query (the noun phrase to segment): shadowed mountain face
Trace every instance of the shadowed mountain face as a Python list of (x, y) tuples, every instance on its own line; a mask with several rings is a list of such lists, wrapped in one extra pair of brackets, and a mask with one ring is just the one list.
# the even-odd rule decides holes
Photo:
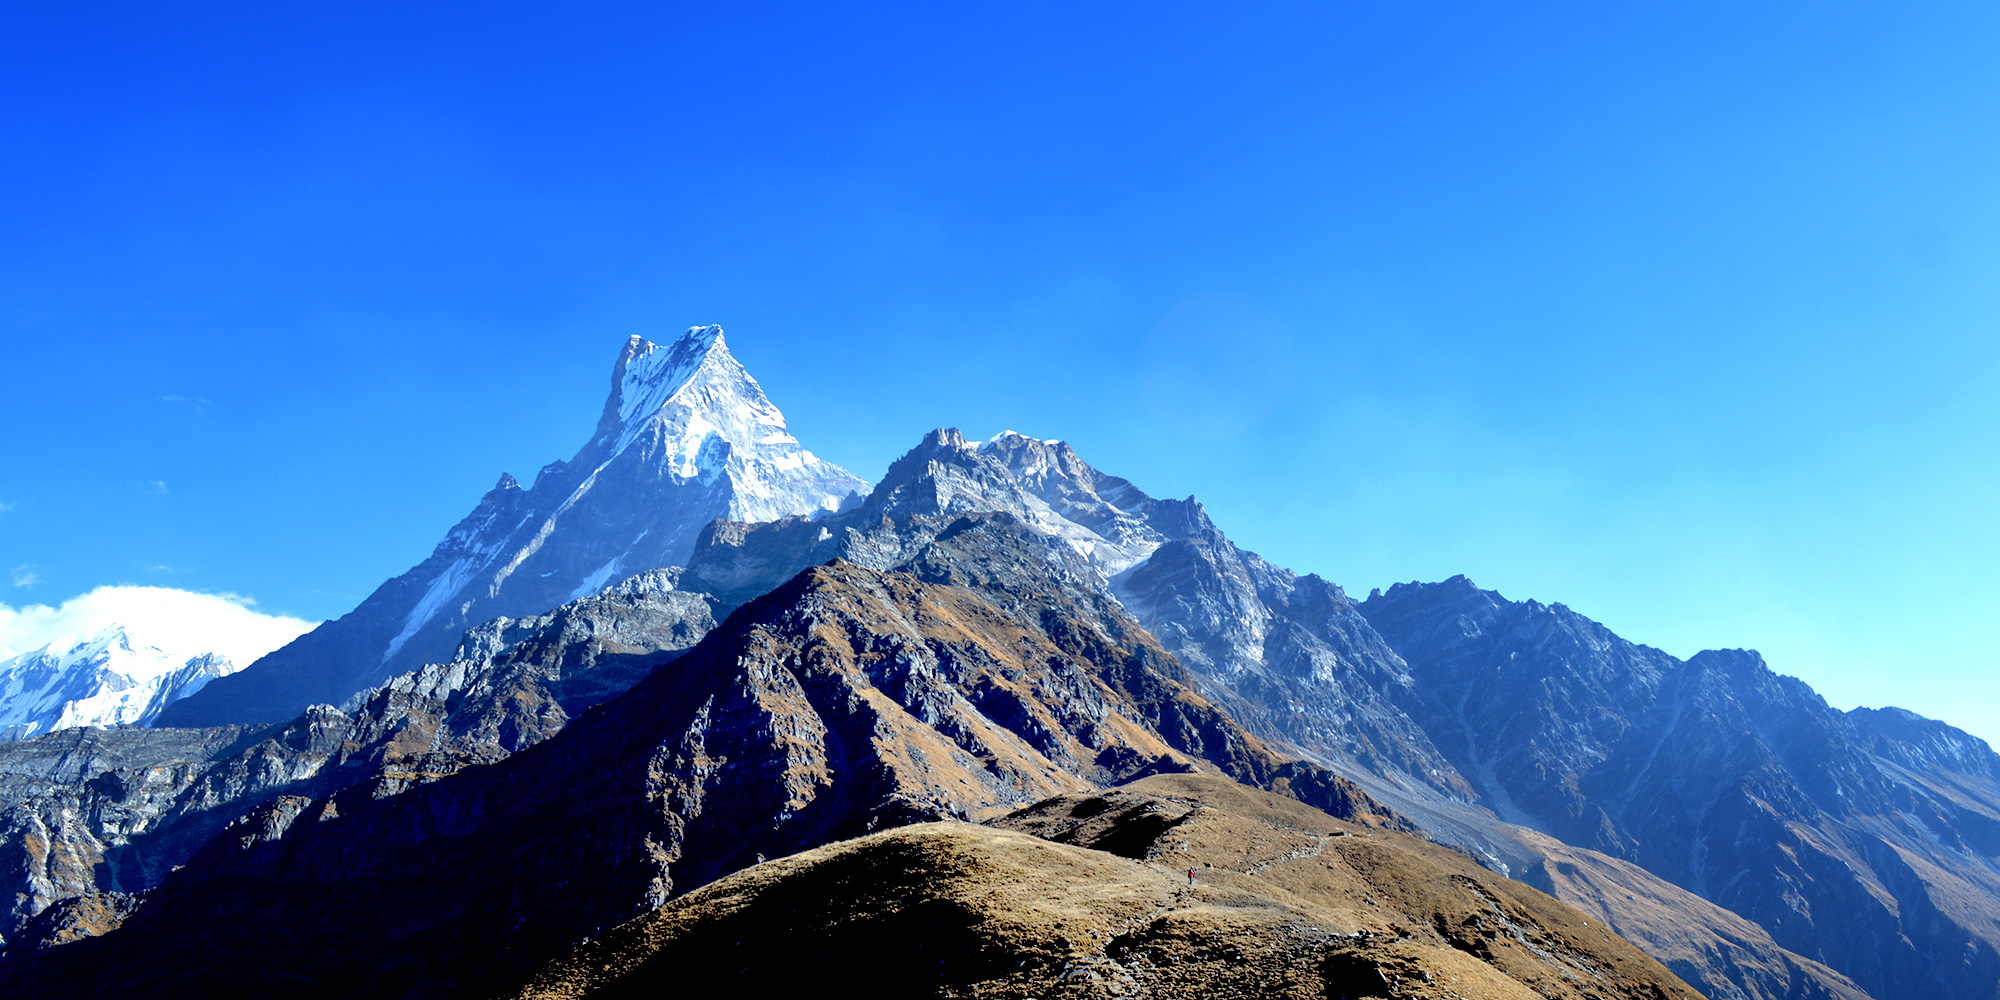
[(1178, 664), (1110, 605), (1073, 604), (1046, 580), (1024, 592), (944, 580), (959, 562), (1025, 582), (1040, 555), (1015, 522), (967, 521), (924, 560), (933, 579), (875, 572), (842, 562), (812, 569), (740, 609), (695, 648), (543, 741), (497, 762), (387, 793), (364, 784), (318, 799), (284, 797), (233, 826), (163, 881), (118, 928), (100, 937), (37, 949), (10, 949), (1, 984), (14, 991), (181, 995), (263, 989), (305, 995), (453, 996), (495, 990), (577, 941), (748, 864), (870, 830), (947, 817), (975, 817), (1150, 772), (1209, 768), (1275, 788), (1360, 822), (1404, 826), (1350, 784), (1320, 769), (1283, 760), (1180, 682)]
[[(762, 525), (719, 524), (695, 547), (687, 578), (722, 593), (755, 593), (803, 566), (837, 556), (875, 567), (898, 565), (944, 526), (935, 513), (1004, 510), (1050, 542), (1049, 560), (1067, 567), (1066, 586), (1111, 596), (1183, 662), (1196, 688), (1260, 735), (1343, 771), (1438, 836), (1503, 870), (1527, 873), (1634, 934), (1717, 997), (1853, 996), (1852, 974), (1880, 996), (1925, 996), (1924, 976), (1949, 975), (1959, 996), (1991, 991), (1981, 902), (1994, 852), (1978, 842), (1994, 802), (1982, 744), (1949, 727), (1894, 711), (1843, 722), (1797, 682), (1710, 655), (1694, 670), (1661, 652), (1634, 645), (1563, 609), (1517, 605), (1529, 618), (1473, 626), (1465, 608), (1379, 598), (1360, 606), (1319, 577), (1298, 577), (1232, 545), (1193, 501), (1158, 501), (1087, 466), (1064, 445), (1007, 434), (975, 446), (953, 431), (937, 431), (895, 465), (860, 509), (810, 522), (795, 518)], [(1882, 795), (1918, 796), (1929, 812), (1954, 817), (1883, 841), (1916, 852), (1915, 878), (1848, 879), (1843, 865), (1825, 884), (1849, 883), (1818, 909), (1797, 910), (1793, 847), (1780, 816), (1803, 821), (1809, 812), (1712, 813), (1711, 825), (1735, 821), (1753, 853), (1732, 855), (1700, 846), (1711, 873), (1695, 871), (1687, 797), (1719, 803), (1715, 786), (1736, 785), (1735, 803), (1796, 786), (1843, 787), (1835, 774), (1880, 774), (1877, 789), (1827, 818), (1861, 840), (1845, 851), (1872, 851)], [(1837, 899), (1865, 884), (1876, 913), (1900, 915), (1864, 933), (1845, 925)], [(1689, 696), (1707, 713), (1678, 726), (1667, 716), (1642, 724), (1645, 706), (1687, 705)], [(1698, 933), (1659, 916), (1665, 907), (1694, 908)], [(1939, 930), (1912, 935), (1894, 927), (1914, 920)], [(1821, 777), (1768, 781), (1770, 769)], [(1528, 620), (1538, 614), (1563, 618), (1553, 631)], [(1607, 748), (1626, 731), (1634, 736), (1619, 756)], [(1841, 856), (1828, 845), (1806, 855)], [(1484, 637), (1461, 649), (1460, 634)]]
[(506, 474), (422, 564), (383, 584), (355, 610), (164, 710), (160, 726), (191, 726), (281, 721), (316, 703), (335, 704), (396, 674), (449, 657), (464, 629), (492, 618), (536, 615), (643, 570), (683, 564), (697, 535), (716, 517), (750, 521), (833, 510), (867, 490), (866, 483), (802, 449), (754, 379), (729, 354), (719, 327), (697, 327), (665, 347), (633, 337), (620, 354), (597, 432), (570, 461), (550, 464), (526, 490)]
[(1458, 578), (1435, 585), (1399, 585), (1363, 604), (1364, 613), (1409, 665), (1424, 696), (1411, 713), (1491, 804), (1577, 845), (1632, 861), (1760, 924), (1783, 946), (1840, 970), (1876, 997), (1993, 997), (2000, 976), (2000, 761), (1983, 742), (1951, 727), (1898, 710), (1837, 712), (1800, 680), (1774, 674), (1753, 651), (1707, 651), (1685, 661), (1630, 643), (1560, 605), (1513, 603)]
[(795, 517), (758, 525), (718, 525), (698, 542), (689, 562), (689, 580), (728, 598), (760, 593), (802, 568), (837, 556), (880, 569), (897, 563), (923, 525), (940, 516), (977, 511), (1008, 512), (1052, 542), (1050, 558), (1065, 561), (1076, 584), (1111, 596), (1189, 669), (1199, 689), (1264, 738), (1292, 744), (1325, 763), (1409, 775), (1448, 794), (1467, 795), (1470, 787), (1400, 707), (1417, 700), (1403, 662), (1370, 627), (1344, 592), (1316, 576), (1300, 577), (1232, 545), (1196, 501), (1153, 500), (1128, 482), (1090, 468), (1065, 444), (1008, 433), (976, 446), (955, 430), (938, 430), (890, 467), (879, 486), (857, 510), (810, 521)]
[(1606, 929), (1526, 886), (1486, 872), (1460, 854), (1403, 834), (1360, 827), (1288, 800), (1211, 776), (1155, 776), (1109, 792), (1063, 794), (983, 826), (926, 823), (844, 842), (745, 870), (625, 925), (543, 970), (517, 995), (526, 998), (619, 996), (686, 991), (747, 991), (756, 996), (851, 982), (876, 995), (1259, 997), (1694, 998), (1696, 992)]
[[(851, 766), (779, 820), (754, 811), (785, 796), (745, 792), (755, 818), (744, 830), (670, 810), (648, 791), (595, 789), (683, 817), (672, 834), (654, 834), (652, 812), (613, 820), (608, 842), (652, 861), (593, 860), (531, 884), (565, 899), (570, 878), (606, 879), (616, 899), (576, 915), (528, 915), (529, 897), (478, 901), (520, 920), (521, 934), (408, 899), (412, 935), (420, 915), (467, 935), (441, 952), (549, 948), (745, 863), (880, 824), (1006, 808), (1042, 792), (1204, 762), (1247, 781), (1351, 810), (1367, 799), (1321, 769), (1280, 760), (1293, 750), (1340, 771), (1444, 841), (1538, 884), (1632, 936), (1716, 998), (1849, 997), (1991, 997), (2000, 977), (1995, 955), (1996, 762), (1989, 748), (1959, 730), (1895, 710), (1834, 713), (1801, 683), (1770, 673), (1752, 653), (1707, 653), (1685, 662), (1628, 642), (1558, 605), (1514, 604), (1462, 581), (1396, 588), (1359, 605), (1332, 583), (1286, 571), (1232, 545), (1194, 501), (1157, 500), (1084, 464), (1066, 445), (1007, 434), (978, 446), (940, 430), (895, 464), (866, 501), (817, 516), (708, 523), (668, 589), (706, 610), (757, 606), (807, 568), (842, 559), (845, 570), (966, 594), (1022, 631), (990, 650), (1054, 646), (1066, 661), (1021, 661), (1047, 714), (985, 698), (1006, 686), (955, 673), (946, 685), (973, 707), (967, 716), (934, 688), (923, 619), (864, 629), (898, 635), (928, 673), (860, 673), (871, 689), (966, 757), (925, 736), (843, 737), (827, 745), (917, 747), (924, 768)], [(192, 735), (163, 770), (105, 741), (58, 765), (46, 749), (0, 750), (0, 781), (18, 759), (34, 786), (10, 823), (52, 849), (11, 860), (27, 872), (71, 843), (73, 859), (26, 878), (21, 915), (87, 882), (95, 891), (46, 914), (23, 940), (54, 943), (129, 919), (121, 888), (145, 888), (202, 839), (160, 850), (182, 809), (198, 832), (283, 793), (189, 870), (224, 873), (346, 850), (330, 831), (354, 830), (429, 857), (394, 822), (437, 833), (446, 852), (507, 841), (498, 864), (537, 871), (525, 829), (567, 830), (560, 817), (519, 815), (498, 774), (538, 787), (568, 783), (557, 766), (507, 762), (441, 781), (479, 804), (390, 805), (473, 762), (496, 761), (561, 731), (576, 706), (612, 695), (652, 667), (692, 684), (760, 692), (767, 678), (662, 665), (709, 625), (686, 616), (676, 642), (636, 636), (623, 672), (563, 675), (592, 694), (495, 696), (436, 728), (426, 721), (472, 703), (454, 694), (506, 659), (505, 622), (470, 653), (391, 685), (381, 709), (314, 710), (270, 734)], [(855, 673), (802, 674), (787, 664), (827, 734), (858, 733)], [(575, 738), (665, 761), (706, 724), (677, 716), (667, 727)], [(260, 875), (184, 875), (161, 886), (227, 885), (253, 895), (265, 876), (312, 896), (332, 874), (277, 868)], [(425, 965), (393, 973), (356, 965), (356, 989), (393, 993), (457, 976)], [(329, 665), (315, 684), (339, 689), (343, 660), (299, 646), (301, 659), (264, 677)], [(251, 768), (257, 774), (184, 811), (180, 789)], [(770, 693), (753, 698), (763, 732), (805, 725)], [(380, 861), (389, 897), (433, 876)], [(785, 760), (785, 794), (819, 786), (814, 767)], [(574, 748), (564, 765), (615, 773), (621, 765)], [(704, 757), (736, 782), (745, 751)], [(520, 567), (579, 521), (564, 513)], [(540, 662), (569, 664), (566, 640), (544, 644)], [(628, 547), (651, 532), (616, 519)], [(669, 858), (672, 837), (709, 837)], [(1032, 751), (1001, 753), (1006, 733)], [(136, 931), (115, 948), (150, 948)], [(897, 784), (912, 772), (949, 778)]]
[(449, 661), (398, 677), (342, 707), (316, 706), (283, 726), (198, 729), (76, 729), (0, 747), (0, 794), (8, 806), (0, 827), (0, 885), (11, 891), (0, 942), (12, 948), (100, 933), (125, 915), (138, 898), (240, 816), (283, 798), (313, 800), (356, 785), (384, 797), (476, 764), (491, 763), (551, 736), (582, 710), (629, 688), (654, 668), (689, 648), (715, 625), (707, 598), (673, 589), (677, 571), (653, 571), (539, 617), (499, 620), (469, 631)]

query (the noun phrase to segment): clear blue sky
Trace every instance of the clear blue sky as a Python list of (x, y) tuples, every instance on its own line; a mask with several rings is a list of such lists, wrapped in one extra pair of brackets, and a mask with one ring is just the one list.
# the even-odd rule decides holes
[(2000, 741), (2000, 679), (1990, 635), (2000, 613), (2000, 9), (1991, 4), (1357, 5), (838, 5), (253, 4), (6, 5), (0, 19), (0, 365), (6, 391), (0, 497), (0, 603), (52, 602), (119, 581), (250, 595), (267, 611), (333, 617), (420, 559), (503, 470), (526, 478), (588, 437), (622, 339), (718, 322), (809, 447), (871, 480), (933, 425), (1058, 437), (1156, 495), (1198, 495), (1239, 543), (1353, 590), (1462, 573), (1513, 598), (1562, 602), (1670, 653), (1748, 645), (1839, 705), (1899, 703)]

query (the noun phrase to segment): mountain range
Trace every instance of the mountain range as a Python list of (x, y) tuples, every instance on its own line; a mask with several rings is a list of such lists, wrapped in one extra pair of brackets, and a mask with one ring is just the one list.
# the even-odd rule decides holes
[(633, 336), (619, 354), (596, 432), (571, 460), (547, 464), (527, 488), (505, 473), (468, 516), (452, 528), (425, 561), (379, 587), (351, 613), (324, 624), (228, 678), (168, 707), (158, 724), (176, 726), (282, 721), (314, 703), (339, 703), (354, 692), (450, 654), (464, 629), (496, 617), (536, 615), (643, 570), (682, 564), (699, 533), (715, 518), (753, 521), (838, 509), (867, 490), (867, 483), (803, 450), (756, 381), (728, 352), (720, 327), (696, 327), (666, 347)]
[(62, 640), (0, 660), (0, 740), (19, 739), (60, 729), (88, 726), (151, 725), (171, 703), (195, 694), (212, 681), (235, 672), (238, 666), (222, 653), (163, 647), (159, 642), (134, 637), (132, 627), (114, 623), (81, 641)]
[[(1748, 651), (1708, 651), (1684, 660), (1627, 641), (1561, 605), (1509, 601), (1464, 579), (1396, 586), (1359, 601), (1318, 575), (1297, 575), (1231, 543), (1195, 499), (1158, 499), (1089, 465), (1062, 441), (933, 430), (871, 487), (804, 451), (712, 326), (663, 347), (634, 338), (620, 354), (598, 431), (570, 462), (547, 466), (528, 490), (506, 476), (425, 562), (379, 588), (359, 608), (161, 712), (162, 729), (70, 730), (0, 746), (0, 790), (9, 806), (0, 873), (14, 888), (0, 978), (16, 995), (209, 991), (280, 981), (319, 995), (500, 995), (532, 982), (611, 990), (562, 955), (599, 937), (632, 969), (739, 918), (790, 927), (766, 903), (821, 866), (919, 849), (930, 864), (1021, 872), (1018, 843), (967, 832), (872, 840), (914, 822), (992, 823), (1062, 840), (1045, 818), (1117, 786), (1233, 779), (1386, 836), (1419, 833), (1484, 865), (1492, 898), (1556, 898), (1666, 964), (1666, 979), (1631, 964), (1597, 995), (1671, 995), (1683, 980), (1711, 997), (1992, 998), (2000, 988), (2000, 759), (1976, 737), (1897, 709), (1840, 712)], [(1317, 949), (1318, 989), (1364, 979), (1381, 995), (1427, 995), (1414, 976), (1498, 976), (1478, 996), (1552, 987), (1449, 932), (1457, 904), (1428, 897), (1404, 919), (1406, 951)], [(1182, 988), (1132, 971), (1155, 937), (1081, 952), (1026, 932), (977, 961), (946, 957), (956, 988), (1006, 980), (987, 959), (1061, 960), (1106, 982)], [(1159, 821), (1136, 819), (1085, 844), (1158, 869)], [(1377, 890), (1317, 887), (1296, 927), (1346, 925), (1316, 907), (1369, 907)], [(1476, 956), (1487, 972), (1456, 967), (1423, 948)], [(794, 863), (776, 860), (855, 837), (854, 845)]]

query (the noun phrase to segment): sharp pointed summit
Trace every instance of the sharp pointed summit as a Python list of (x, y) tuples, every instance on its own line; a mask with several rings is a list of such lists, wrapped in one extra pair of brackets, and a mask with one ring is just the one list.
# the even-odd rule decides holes
[[(712, 481), (720, 475), (731, 482), (725, 516), (737, 521), (756, 522), (794, 514), (838, 509), (852, 493), (857, 498), (868, 490), (868, 483), (812, 455), (787, 431), (784, 418), (748, 372), (729, 352), (720, 326), (693, 327), (671, 345), (656, 345), (634, 335), (628, 342), (614, 370), (612, 391), (594, 439), (571, 465), (583, 464), (587, 455), (601, 465), (628, 453), (640, 464), (665, 479)], [(680, 559), (692, 545), (691, 535), (681, 543)]]
[(683, 564), (701, 530), (716, 518), (755, 522), (793, 515), (815, 515), (858, 502), (869, 484), (803, 449), (754, 378), (729, 354), (721, 327), (700, 325), (665, 346), (634, 336), (623, 346), (613, 369), (611, 390), (594, 436), (568, 461), (546, 465), (527, 489), (506, 474), (420, 565), (382, 585), (356, 609), (161, 714), (161, 726), (283, 720), (311, 703), (335, 703), (392, 675), (449, 656), (464, 628), (495, 618), (532, 615), (650, 568)]

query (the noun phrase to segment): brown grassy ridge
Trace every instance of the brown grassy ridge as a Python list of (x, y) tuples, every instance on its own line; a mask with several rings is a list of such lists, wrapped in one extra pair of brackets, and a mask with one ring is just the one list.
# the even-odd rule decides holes
[(1111, 791), (1061, 795), (986, 826), (958, 823), (919, 824), (834, 844), (740, 871), (608, 933), (538, 972), (514, 997), (579, 998), (727, 989), (762, 995), (797, 989), (859, 991), (872, 995), (963, 997), (1133, 997), (1640, 998), (1692, 998), (1700, 995), (1603, 926), (1535, 890), (1488, 872), (1457, 853), (1406, 834), (1351, 824), (1294, 801), (1213, 776), (1163, 774)]

